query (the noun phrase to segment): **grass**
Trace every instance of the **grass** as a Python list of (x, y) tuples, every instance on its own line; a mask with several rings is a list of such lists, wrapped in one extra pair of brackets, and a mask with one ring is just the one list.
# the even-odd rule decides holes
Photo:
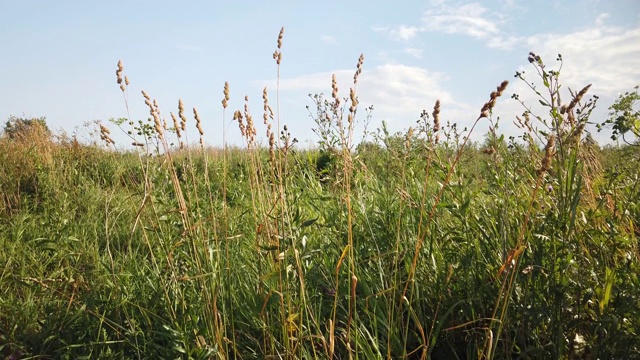
[[(334, 77), (331, 97), (314, 96), (318, 149), (300, 149), (271, 104), (267, 88), (263, 94), (264, 148), (248, 106), (228, 115), (229, 86), (225, 83), (222, 114), (224, 124), (231, 116), (245, 140), (245, 148), (206, 148), (197, 110), (193, 110), (199, 141), (190, 147), (185, 130), (190, 122), (181, 101), (168, 126), (155, 101), (143, 92), (151, 116), (149, 121), (117, 120), (113, 122), (130, 135), (136, 150), (116, 151), (62, 137), (55, 140), (35, 127), (17, 136), (0, 138), (0, 184), (3, 190), (0, 230), (0, 355), (16, 358), (160, 358), (227, 359), (276, 358), (365, 359), (388, 358), (640, 358), (640, 295), (638, 247), (640, 190), (637, 147), (598, 147), (584, 131), (596, 99), (586, 99), (588, 87), (560, 98), (559, 72), (548, 70), (538, 55), (529, 55), (538, 80), (517, 76), (539, 94), (542, 107), (536, 110), (522, 101), (524, 113), (516, 118), (522, 132), (509, 139), (500, 134), (492, 110), (509, 85), (505, 81), (494, 90), (473, 124), (440, 124), (440, 102), (405, 133), (390, 134), (384, 125), (368, 140), (357, 144), (353, 136), (359, 120), (357, 86), (364, 59), (360, 57), (348, 97), (341, 97)], [(480, 120), (492, 125), (482, 145), (467, 140)], [(128, 81), (121, 62), (116, 75), (128, 109)], [(105, 125), (99, 135), (106, 146), (115, 145)], [(283, 30), (274, 57), (279, 73)]]

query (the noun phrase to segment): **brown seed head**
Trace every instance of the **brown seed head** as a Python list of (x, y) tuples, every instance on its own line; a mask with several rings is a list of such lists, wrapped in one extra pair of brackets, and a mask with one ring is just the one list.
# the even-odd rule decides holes
[(123, 67), (122, 62), (120, 59), (117, 64), (116, 77), (117, 75), (117, 83), (120, 84), (122, 83), (122, 77)]
[(157, 134), (161, 137), (162, 137), (163, 133), (162, 124), (160, 120), (160, 118), (157, 112), (153, 111), (152, 110), (152, 115), (153, 117), (155, 130)]
[(226, 109), (228, 105), (229, 97), (229, 83), (227, 82), (225, 82), (223, 91), (224, 97), (222, 101), (223, 108)]
[(567, 142), (570, 144), (575, 145), (579, 143), (581, 139), (585, 126), (585, 122), (580, 122), (576, 127), (569, 137)]
[(592, 84), (588, 84), (590, 85), (585, 86), (573, 99), (570, 103), (567, 109), (567, 110), (571, 110), (579, 103), (582, 98), (586, 93), (588, 91)]
[(337, 84), (336, 75), (334, 74), (332, 74), (332, 98), (337, 99), (338, 97), (338, 88)]
[(409, 128), (406, 135), (405, 141), (405, 145), (406, 149), (410, 149), (411, 145), (411, 140), (413, 136), (414, 132), (414, 131), (413, 127), (409, 127)]
[(359, 57), (357, 65), (357, 69), (353, 77), (354, 85), (357, 84), (359, 76), (360, 75), (362, 71), (362, 67), (364, 59), (364, 55), (362, 53)]
[(486, 103), (483, 106), (481, 110), (480, 117), (480, 118), (485, 117), (489, 117), (490, 114), (495, 105), (497, 98), (500, 97), (506, 88), (508, 84), (508, 80), (504, 80), (497, 88), (496, 91), (495, 91), (490, 94), (490, 100)]
[(439, 99), (435, 102), (434, 108), (432, 114), (433, 115), (434, 127), (433, 131), (437, 133), (440, 129), (440, 119), (439, 114), (440, 116), (440, 106), (441, 104)]
[(548, 138), (548, 141), (545, 147), (545, 155), (542, 161), (540, 169), (538, 171), (538, 175), (542, 175), (542, 174), (550, 169), (551, 165), (551, 161), (554, 154), (555, 142), (555, 136), (551, 134)]
[(508, 80), (504, 80), (497, 88), (497, 95), (500, 96), (501, 96), (504, 91), (507, 87), (509, 83)]
[(178, 108), (178, 115), (180, 119), (181, 130), (184, 131), (182, 132), (186, 131), (186, 125), (187, 119), (184, 113), (184, 107), (183, 103), (181, 99), (179, 99)]
[(196, 121), (196, 127), (198, 130), (201, 137), (204, 135), (204, 134), (203, 130), (201, 126), (201, 121), (197, 110), (194, 106), (193, 110), (194, 118)]
[(177, 136), (179, 139), (181, 136), (181, 129), (179, 125), (178, 121), (176, 117), (173, 113), (174, 112), (170, 112), (170, 115), (172, 119)]
[(282, 27), (279, 33), (278, 38), (277, 45), (278, 49), (281, 49), (282, 45), (282, 41), (284, 33), (284, 27)]

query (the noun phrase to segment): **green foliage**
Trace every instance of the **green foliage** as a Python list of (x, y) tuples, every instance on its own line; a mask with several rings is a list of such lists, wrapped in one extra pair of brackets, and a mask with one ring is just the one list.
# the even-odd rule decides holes
[(640, 138), (640, 111), (637, 110), (638, 102), (640, 100), (640, 96), (638, 93), (638, 86), (636, 86), (633, 91), (626, 92), (618, 97), (614, 104), (610, 106), (609, 119), (603, 123), (598, 125), (600, 130), (603, 126), (611, 126), (613, 131), (611, 138), (616, 141), (620, 136), (626, 143), (625, 134), (630, 133), (636, 138)]
[(46, 117), (32, 118), (25, 118), (10, 116), (3, 129), (3, 134), (10, 139), (23, 139), (28, 137), (34, 133), (41, 134), (47, 138), (51, 136), (51, 133), (46, 123)]
[(559, 102), (559, 71), (548, 70), (539, 56), (531, 55), (536, 78), (525, 80), (540, 97), (541, 110), (524, 103), (521, 135), (508, 138), (498, 133), (499, 122), (488, 116), (490, 128), (481, 146), (465, 140), (471, 131), (452, 123), (437, 128), (426, 110), (412, 129), (392, 134), (384, 125), (371, 140), (352, 146), (347, 122), (333, 105), (321, 103), (321, 144), (318, 150), (297, 149), (287, 134), (280, 147), (235, 149), (173, 148), (147, 124), (115, 120), (116, 125), (132, 125), (132, 140), (142, 144), (135, 152), (109, 151), (93, 146), (60, 143), (38, 146), (0, 138), (0, 182), (6, 206), (0, 218), (0, 356), (125, 359), (142, 358), (245, 359), (278, 358), (640, 358), (640, 297), (638, 243), (640, 224), (640, 155), (637, 147), (596, 147), (583, 131), (596, 100), (584, 98), (587, 90), (562, 95), (571, 102)]

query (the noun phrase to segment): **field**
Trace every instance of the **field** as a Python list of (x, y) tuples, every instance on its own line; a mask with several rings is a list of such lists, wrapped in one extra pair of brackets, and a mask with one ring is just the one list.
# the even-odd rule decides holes
[[(498, 85), (470, 124), (440, 124), (440, 102), (420, 116), (416, 126), (401, 133), (389, 133), (383, 126), (364, 142), (356, 144), (357, 82), (363, 62), (359, 59), (350, 95), (343, 98), (337, 92), (316, 98), (314, 114), (319, 141), (316, 149), (301, 148), (272, 109), (266, 89), (260, 135), (248, 109), (230, 114), (227, 87), (221, 111), (247, 139), (244, 147), (211, 148), (204, 145), (205, 134), (191, 144), (184, 136), (185, 126), (201, 126), (197, 113), (189, 120), (183, 107), (166, 119), (145, 92), (151, 120), (120, 119), (100, 126), (101, 141), (86, 145), (72, 136), (52, 136), (42, 125), (5, 133), (0, 140), (0, 355), (13, 358), (125, 359), (144, 358), (242, 359), (523, 358), (640, 358), (640, 268), (638, 238), (640, 231), (640, 147), (598, 146), (584, 130), (595, 103), (585, 89), (558, 97), (560, 77), (532, 53), (530, 59), (544, 112), (517, 114), (521, 133), (503, 137), (492, 112), (498, 98), (506, 95), (507, 82)], [(110, 132), (119, 127), (130, 134), (135, 145), (129, 150), (113, 150)], [(480, 120), (492, 124), (482, 143), (467, 140)], [(127, 80), (119, 63), (117, 79), (127, 100)], [(274, 56), (279, 66), (279, 49)]]

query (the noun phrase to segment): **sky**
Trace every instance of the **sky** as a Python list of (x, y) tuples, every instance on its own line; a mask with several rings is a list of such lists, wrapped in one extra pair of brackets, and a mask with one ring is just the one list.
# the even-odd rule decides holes
[[(183, 99), (186, 109), (198, 108), (208, 145), (243, 144), (237, 126), (231, 119), (233, 111), (243, 107), (246, 94), (253, 117), (257, 120), (260, 142), (265, 143), (262, 121), (262, 90), (266, 85), (274, 109), (278, 92), (280, 121), (301, 143), (311, 146), (319, 140), (312, 130), (316, 126), (306, 107), (314, 105), (308, 94), (331, 94), (331, 75), (336, 74), (341, 96), (348, 96), (359, 55), (364, 54), (364, 63), (357, 89), (360, 103), (358, 133), (364, 130), (366, 106), (374, 105), (367, 129), (374, 132), (384, 120), (392, 132), (403, 131), (414, 124), (424, 108), (430, 112), (437, 98), (442, 101), (441, 120), (455, 122), (461, 128), (471, 125), (491, 92), (505, 79), (511, 83), (493, 112), (500, 120), (499, 132), (516, 136), (521, 132), (512, 123), (524, 110), (510, 95), (516, 93), (532, 104), (538, 101), (524, 83), (513, 77), (517, 70), (533, 76), (534, 70), (527, 60), (530, 50), (541, 56), (550, 69), (557, 68), (556, 57), (561, 53), (564, 61), (560, 78), (566, 92), (593, 84), (588, 94), (601, 97), (591, 122), (603, 122), (616, 96), (640, 84), (640, 0), (519, 1), (515, 0), (470, 1), (429, 0), (387, 1), (192, 1), (72, 1), (0, 0), (0, 122), (12, 117), (46, 117), (50, 129), (88, 137), (84, 124), (98, 119), (107, 125), (110, 118), (129, 117), (135, 121), (149, 117), (141, 89), (157, 100), (164, 118), (177, 111), (178, 99)], [(128, 110), (114, 75), (118, 59), (124, 63), (124, 73), (130, 80)], [(277, 67), (272, 57), (280, 30), (285, 26), (278, 91)], [(131, 141), (114, 125), (109, 125), (117, 146), (126, 147)], [(229, 110), (224, 115), (221, 104), (225, 80), (230, 84)], [(481, 142), (489, 124), (484, 120), (470, 137)], [(597, 141), (606, 142), (609, 136), (590, 127)], [(195, 124), (190, 117), (189, 139), (197, 139)], [(224, 141), (222, 128), (228, 128)]]

